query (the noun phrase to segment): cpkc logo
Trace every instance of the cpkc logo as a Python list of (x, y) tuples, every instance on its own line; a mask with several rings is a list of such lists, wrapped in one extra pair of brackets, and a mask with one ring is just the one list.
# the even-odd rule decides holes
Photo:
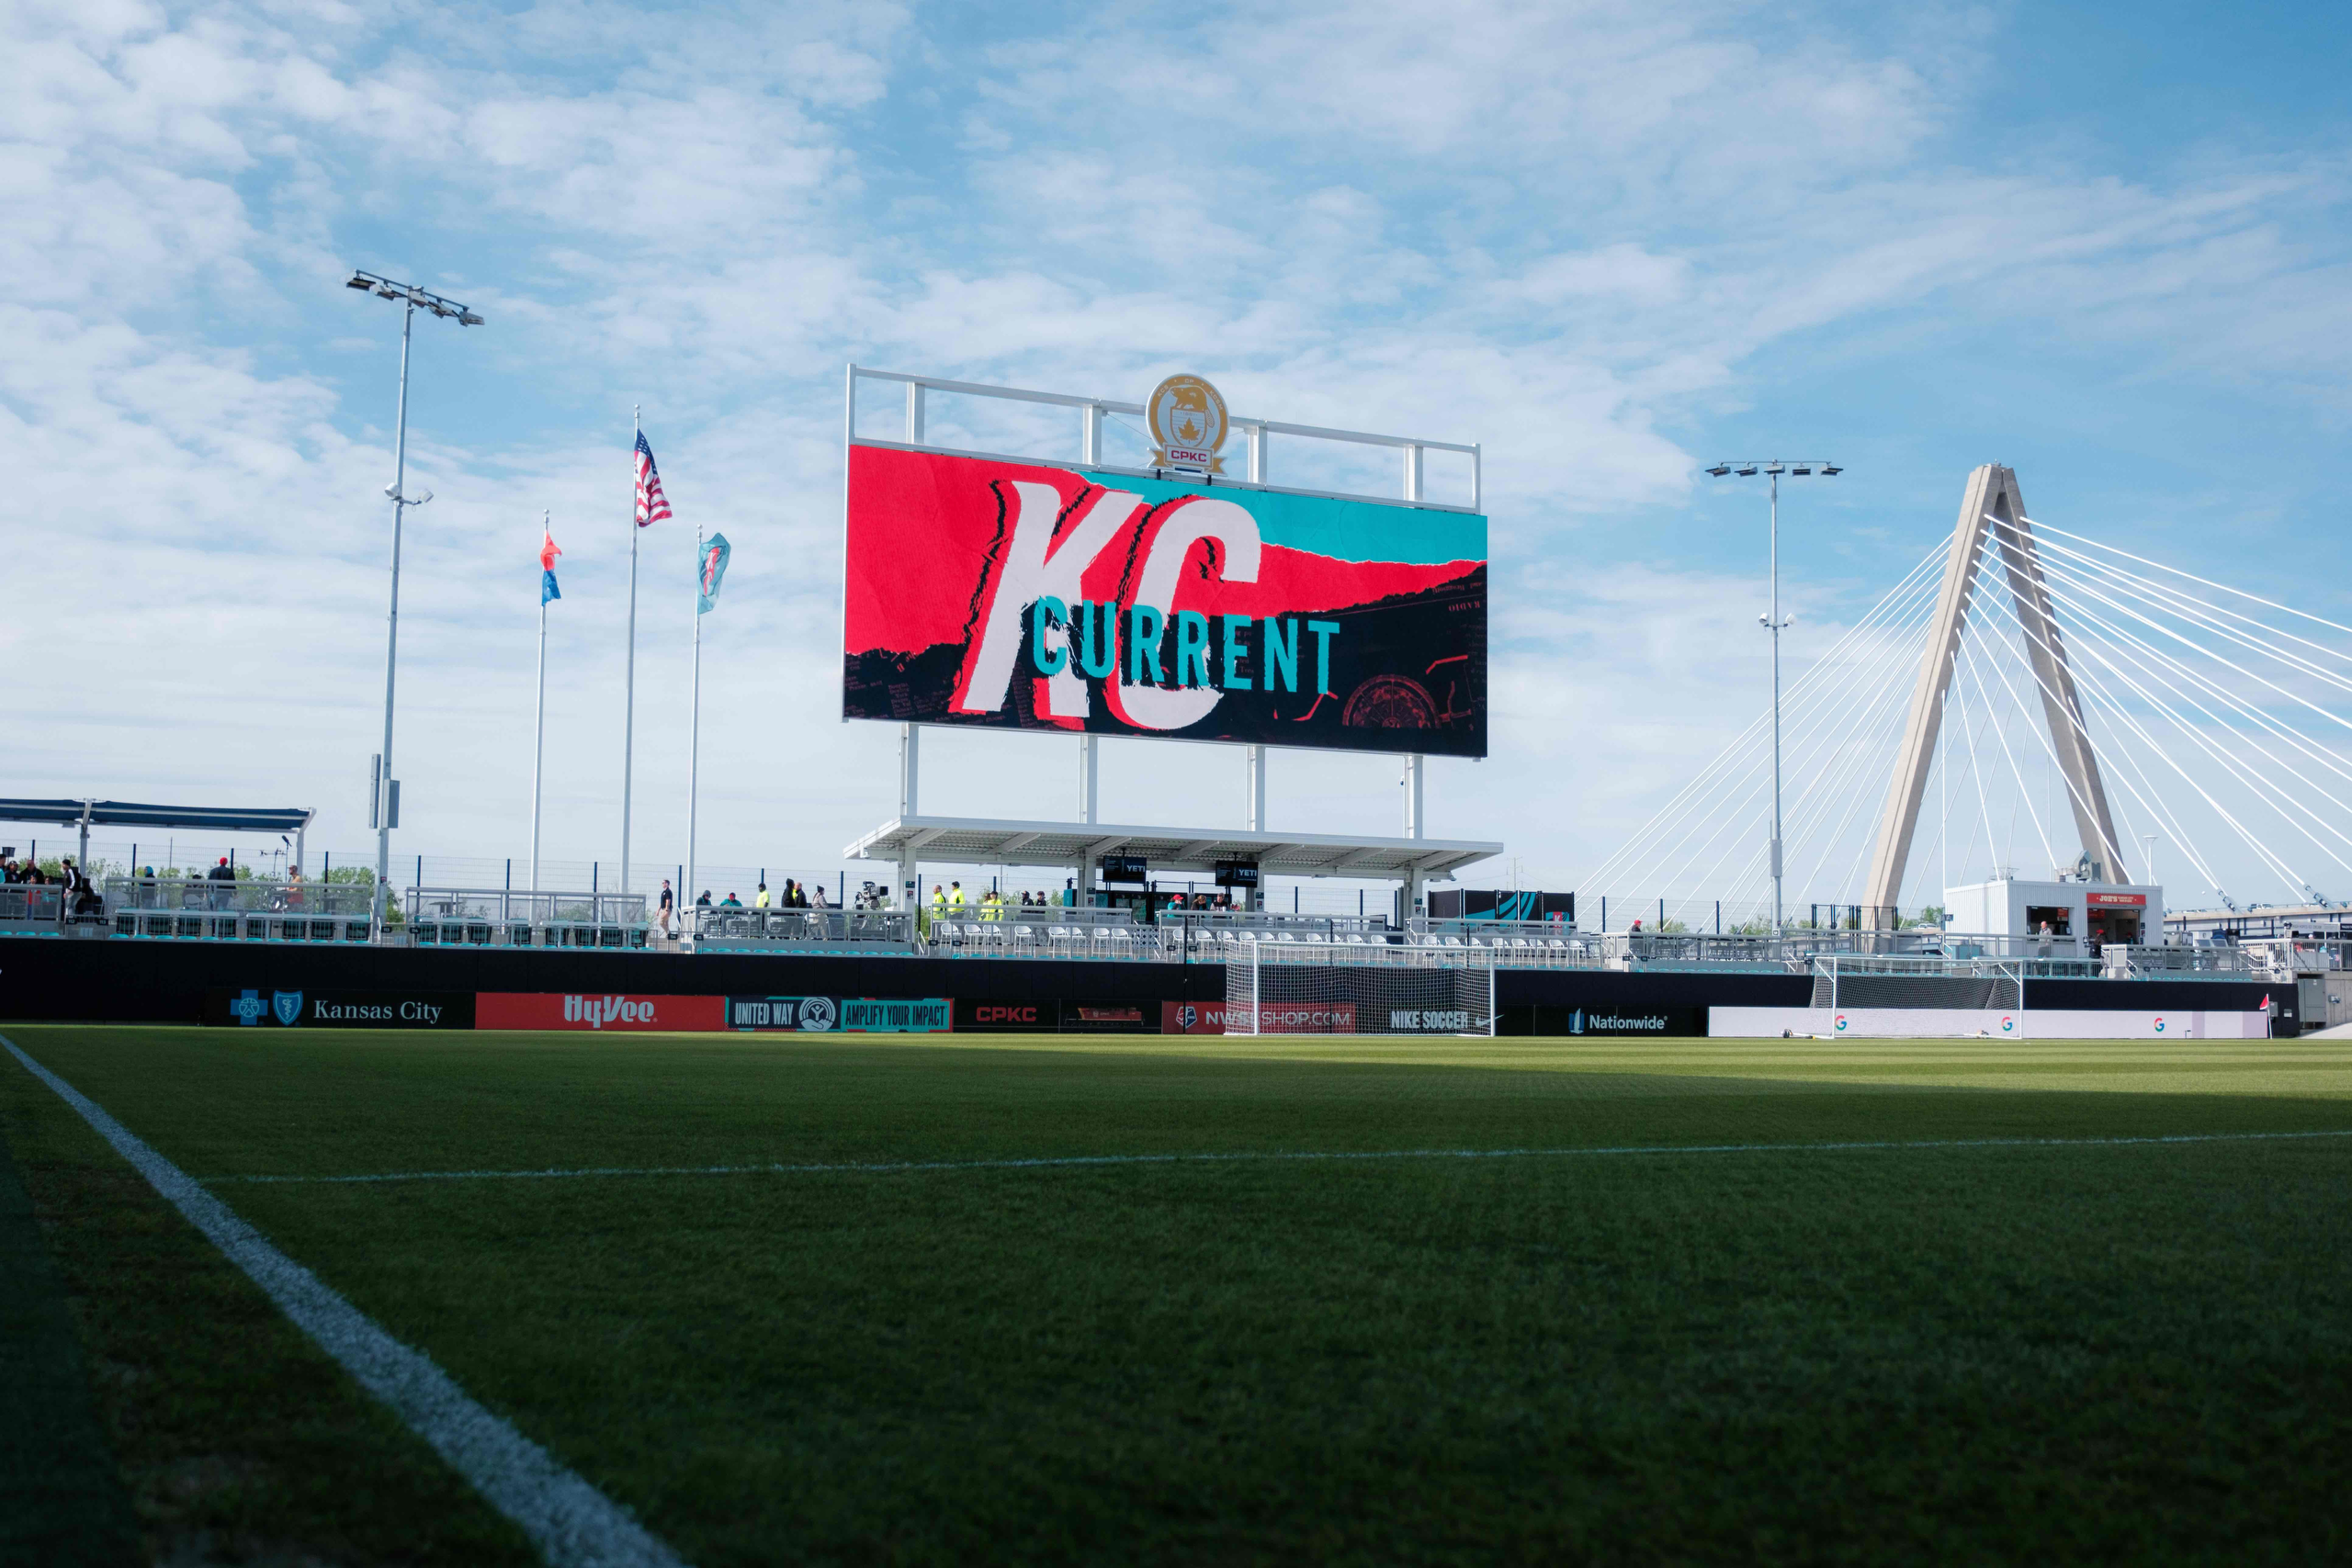
[(1151, 434), (1159, 446), (1151, 454), (1152, 468), (1186, 468), (1215, 474), (1224, 472), (1218, 452), (1227, 436), (1228, 423), (1225, 401), (1216, 388), (1199, 377), (1182, 374), (1168, 377), (1154, 390), (1146, 406)]

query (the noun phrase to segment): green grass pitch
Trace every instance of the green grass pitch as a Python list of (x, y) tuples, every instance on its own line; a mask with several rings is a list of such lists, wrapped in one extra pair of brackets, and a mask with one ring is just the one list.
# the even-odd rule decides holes
[[(2018, 1559), (2342, 1560), (2352, 1544), (2352, 1055), (2345, 1043), (1442, 1042), (558, 1036), (7, 1026), (4, 1032), (703, 1568), (749, 1562)], [(294, 1329), (46, 1088), (0, 1056), (0, 1121), (87, 1362), (93, 1410), (146, 1556), (206, 1561), (527, 1562), (528, 1544)]]

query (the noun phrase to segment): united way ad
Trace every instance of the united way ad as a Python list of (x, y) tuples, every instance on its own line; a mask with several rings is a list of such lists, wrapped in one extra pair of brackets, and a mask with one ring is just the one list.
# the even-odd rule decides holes
[(1477, 514), (853, 444), (849, 457), (843, 711), (846, 717), (1474, 757), (1487, 754), (1487, 519)]

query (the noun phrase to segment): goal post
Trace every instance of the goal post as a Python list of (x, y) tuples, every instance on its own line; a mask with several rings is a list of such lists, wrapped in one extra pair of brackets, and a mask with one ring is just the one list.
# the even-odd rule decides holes
[(1463, 954), (1442, 961), (1410, 949), (1411, 961), (1354, 961), (1355, 955), (1268, 953), (1269, 943), (1251, 943), (1227, 963), (1227, 1034), (1355, 1034), (1493, 1036), (1498, 1023), (1496, 965)]
[(1816, 955), (1813, 961), (1813, 1008), (1826, 1023), (1824, 1033), (1849, 1032), (1849, 1024), (1876, 1038), (1944, 1038), (1980, 1034), (2018, 1034), (2023, 1027), (2026, 965), (2018, 961), (1984, 958), (1955, 960), (1862, 955)]

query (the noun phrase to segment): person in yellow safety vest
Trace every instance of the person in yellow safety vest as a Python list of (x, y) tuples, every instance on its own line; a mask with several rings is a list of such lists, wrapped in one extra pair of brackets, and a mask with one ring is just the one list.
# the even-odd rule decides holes
[(947, 907), (944, 891), (940, 885), (934, 884), (927, 915), (926, 928), (944, 918)]
[(958, 881), (951, 881), (948, 903), (951, 909), (960, 914), (967, 908), (967, 899)]
[(994, 922), (1001, 920), (1002, 899), (995, 890), (991, 889), (981, 897), (979, 918), (982, 921)]
[(758, 885), (752, 908), (763, 909), (771, 908), (771, 896), (766, 885), (763, 879)]

